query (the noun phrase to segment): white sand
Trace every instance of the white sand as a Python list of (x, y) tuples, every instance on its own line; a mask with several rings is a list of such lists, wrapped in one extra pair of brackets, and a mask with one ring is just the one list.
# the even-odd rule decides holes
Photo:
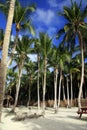
[[(8, 113), (7, 110), (10, 110), (5, 108), (4, 110), (3, 108), (3, 115), (2, 117), (3, 123), (0, 124), (0, 130), (87, 130), (87, 115), (82, 115), (82, 117), (80, 120), (78, 114), (75, 112), (77, 112), (77, 108), (70, 108), (72, 109), (64, 108), (59, 108), (59, 110), (57, 114), (54, 114), (54, 110), (50, 108), (49, 107), (47, 111), (46, 109), (46, 114), (44, 118), (42, 117), (37, 118), (39, 119), (26, 119), (23, 121), (14, 121), (13, 119), (14, 115), (9, 115), (8, 117)], [(27, 108), (23, 107), (19, 108), (17, 108), (16, 111), (25, 112), (33, 113), (38, 111), (36, 109), (32, 110), (28, 110)]]

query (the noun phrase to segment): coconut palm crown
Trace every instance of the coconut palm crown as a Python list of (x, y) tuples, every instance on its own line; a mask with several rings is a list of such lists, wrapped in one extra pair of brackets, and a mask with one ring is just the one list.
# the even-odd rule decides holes
[(81, 107), (80, 98), (81, 98), (82, 88), (84, 80), (84, 52), (83, 43), (83, 39), (81, 29), (87, 29), (87, 22), (86, 24), (84, 20), (87, 16), (87, 5), (84, 9), (80, 8), (82, 7), (82, 0), (81, 0), (79, 6), (75, 1), (73, 4), (72, 0), (71, 1), (71, 6), (69, 7), (64, 6), (64, 8), (63, 13), (60, 13), (62, 17), (63, 16), (67, 21), (68, 22), (64, 25), (63, 29), (62, 29), (58, 32), (57, 37), (60, 37), (64, 32), (66, 35), (65, 39), (67, 39), (67, 36), (69, 36), (68, 38), (72, 37), (71, 38), (71, 40), (73, 36), (74, 37), (76, 38), (76, 36), (78, 37), (78, 41), (80, 45), (81, 51), (82, 68), (81, 71), (81, 80), (78, 99), (78, 104), (79, 108)]

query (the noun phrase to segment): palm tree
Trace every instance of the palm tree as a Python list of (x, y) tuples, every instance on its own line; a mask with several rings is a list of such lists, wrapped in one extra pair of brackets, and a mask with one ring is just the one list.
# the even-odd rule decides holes
[(16, 0), (15, 8), (14, 15), (13, 24), (15, 24), (15, 27), (17, 32), (16, 32), (17, 34), (20, 30), (25, 29), (26, 29), (26, 26), (28, 30), (29, 28), (30, 33), (34, 35), (35, 33), (34, 29), (31, 22), (30, 15), (35, 11), (36, 7), (34, 4), (26, 6), (27, 7), (22, 7), (22, 4), (21, 6), (20, 2), (17, 1), (19, 0)]
[(14, 56), (15, 61), (16, 60), (18, 68), (18, 81), (16, 85), (16, 92), (15, 101), (12, 111), (14, 112), (16, 106), (18, 101), (18, 97), (20, 88), (20, 84), (21, 80), (22, 72), (24, 65), (24, 64), (27, 58), (28, 59), (29, 59), (28, 55), (30, 52), (30, 48), (32, 43), (32, 39), (30, 39), (26, 36), (24, 36), (24, 38), (23, 36), (21, 40), (19, 40), (19, 45), (18, 43), (16, 48), (17, 54), (15, 54), (16, 58)]
[(65, 31), (65, 34), (73, 34), (71, 35), (75, 37), (78, 36), (78, 40), (80, 45), (81, 51), (82, 66), (81, 73), (81, 79), (79, 92), (78, 101), (78, 108), (82, 107), (81, 106), (80, 100), (82, 91), (82, 88), (84, 80), (84, 56), (83, 45), (83, 41), (82, 37), (81, 28), (86, 28), (86, 23), (85, 25), (84, 19), (87, 15), (87, 10), (85, 7), (82, 11), (81, 6), (81, 4), (82, 0), (81, 0), (79, 5), (78, 6), (76, 2), (72, 3), (74, 2), (71, 2), (71, 6), (69, 7), (64, 7), (64, 9), (63, 13), (60, 14), (67, 20), (67, 22), (65, 26), (64, 25), (63, 31)]
[[(34, 35), (35, 33), (35, 31), (31, 21), (30, 16), (35, 10), (36, 8), (34, 4), (30, 5), (29, 5), (26, 7), (22, 7), (22, 6), (18, 0), (16, 0), (15, 5), (14, 15), (13, 22), (14, 26), (15, 24), (16, 35), (12, 51), (11, 50), (11, 55), (8, 61), (8, 65), (7, 65), (8, 67), (10, 63), (11, 63), (13, 55), (14, 55), (15, 50), (16, 46), (18, 43), (18, 36), (19, 32), (23, 30), (23, 31), (27, 29), (28, 31), (29, 29), (30, 33)], [(2, 4), (0, 4), (0, 8), (1, 6), (0, 10), (2, 10), (5, 14), (7, 17), (8, 8), (9, 6), (8, 1), (10, 0), (6, 1), (6, 3)]]
[(39, 81), (40, 77), (40, 58), (39, 53), (37, 57), (38, 65), (38, 75), (37, 79), (38, 77), (37, 82), (37, 89), (38, 101), (38, 111), (40, 108), (40, 94), (39, 90), (40, 86), (39, 83), (40, 79)]
[(39, 93), (40, 85), (40, 56), (41, 50), (40, 46), (39, 39), (35, 39), (34, 43), (35, 43), (34, 49), (34, 53), (37, 54), (37, 59), (38, 69), (37, 82), (37, 94), (38, 96), (37, 95), (38, 99), (38, 111), (40, 108), (40, 91)]
[[(77, 65), (77, 63), (75, 62), (75, 58), (72, 58), (69, 64), (69, 63), (65, 66), (65, 73), (66, 73), (67, 85), (68, 86), (68, 82), (69, 80), (68, 79), (70, 78), (70, 86), (71, 87), (70, 90), (71, 90), (70, 95), (72, 96), (70, 98), (71, 98), (71, 102), (70, 105), (68, 104), (69, 108), (70, 106), (72, 107), (72, 99), (73, 99), (73, 74), (79, 73), (80, 71)], [(68, 95), (68, 91), (67, 91), (67, 95)], [(69, 103), (69, 100), (68, 103)], [(67, 88), (69, 88), (67, 87)], [(67, 96), (68, 97), (68, 96)], [(68, 98), (69, 99), (69, 98)]]
[[(59, 109), (60, 101), (61, 87), (61, 83), (63, 79), (63, 74), (65, 63), (69, 62), (70, 60), (70, 56), (67, 51), (67, 48), (65, 48), (62, 46), (62, 42), (59, 46), (59, 53), (58, 51), (59, 59), (59, 64), (60, 74), (59, 87), (58, 101), (58, 107)], [(63, 87), (64, 87), (64, 86), (63, 85)]]
[(45, 33), (40, 33), (39, 36), (39, 41), (41, 50), (41, 54), (43, 61), (44, 66), (43, 71), (44, 75), (43, 84), (43, 114), (45, 114), (45, 100), (46, 86), (46, 75), (47, 63), (47, 59), (50, 52), (51, 51), (52, 39), (50, 39), (50, 37)]
[[(67, 48), (69, 52), (70, 56), (70, 62), (66, 64), (68, 65), (65, 66), (65, 68), (64, 72), (66, 73), (67, 85), (68, 86), (68, 80), (69, 82), (68, 78), (70, 78), (70, 85), (71, 89), (70, 87), (71, 93), (70, 92), (71, 97), (71, 106), (72, 106), (73, 92), (73, 80), (72, 82), (73, 78), (73, 74), (80, 71), (77, 64), (79, 61), (78, 57), (76, 61), (76, 56), (73, 57), (73, 56), (75, 53), (78, 54), (80, 48), (78, 47), (80, 46), (76, 46), (76, 48), (74, 45), (74, 48), (71, 46)], [(68, 97), (70, 96), (66, 96)], [(67, 102), (69, 103), (69, 101)], [(70, 106), (69, 104), (68, 107), (69, 106)], [(77, 60), (78, 60), (78, 61), (77, 62)], [(67, 87), (67, 88), (68, 88), (69, 87)], [(68, 92), (68, 89), (67, 90)], [(68, 98), (68, 99), (69, 99), (70, 98)]]
[(7, 60), (8, 52), (9, 42), (11, 30), (13, 18), (15, 5), (15, 0), (11, 0), (10, 3), (9, 11), (7, 23), (6, 27), (6, 31), (5, 32), (3, 44), (2, 57), (0, 69), (0, 75), (1, 73), (0, 78), (0, 93), (1, 91), (0, 98), (0, 123), (1, 121), (2, 110), (3, 102), (4, 93), (5, 85), (6, 78), (7, 64)]
[(17, 72), (15, 72), (14, 73), (13, 68), (11, 68), (7, 70), (7, 75), (6, 80), (7, 78), (6, 86), (5, 93), (9, 93), (10, 97), (12, 93), (12, 90), (17, 83), (18, 76)]
[(24, 65), (27, 75), (26, 73), (26, 80), (29, 87), (28, 92), (28, 99), (27, 106), (31, 105), (30, 104), (31, 96), (31, 89), (33, 81), (36, 77), (35, 76), (35, 71), (36, 73), (35, 66), (36, 65), (35, 62), (29, 61)]
[[(54, 68), (54, 105), (55, 113), (57, 113), (57, 85), (58, 73), (58, 69), (59, 65), (58, 67), (59, 59), (58, 50), (59, 48), (55, 46), (53, 46), (52, 50), (49, 56), (49, 62), (50, 66)], [(50, 59), (50, 57), (51, 57), (51, 58)]]
[[(13, 23), (15, 26), (16, 31), (16, 35), (13, 49), (12, 50), (11, 56), (12, 56), (9, 60), (8, 62), (8, 66), (9, 65), (12, 59), (14, 53), (15, 51), (16, 46), (18, 43), (18, 35), (20, 31), (24, 31), (25, 30), (26, 31), (27, 30), (33, 35), (35, 35), (35, 31), (31, 21), (30, 16), (35, 10), (36, 8), (34, 4), (33, 5), (29, 5), (26, 7), (22, 7), (20, 3), (20, 2), (17, 1), (19, 0), (16, 0), (15, 8), (14, 12), (14, 16)], [(28, 13), (28, 17), (27, 15)]]
[(69, 71), (67, 71), (70, 75), (71, 89), (71, 106), (72, 106), (73, 92), (73, 74), (80, 73), (79, 64), (79, 59), (75, 57), (70, 60), (70, 65), (69, 63), (67, 70)]

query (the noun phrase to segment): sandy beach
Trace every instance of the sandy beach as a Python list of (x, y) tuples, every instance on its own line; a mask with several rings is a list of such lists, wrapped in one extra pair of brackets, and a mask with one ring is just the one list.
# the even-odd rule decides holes
[[(82, 117), (83, 118), (79, 119), (79, 115), (75, 112), (77, 112), (77, 108), (59, 108), (59, 110), (57, 114), (54, 114), (54, 110), (50, 108), (49, 107), (46, 111), (45, 117), (40, 117), (36, 119), (37, 118), (27, 119), (26, 119), (22, 121), (15, 121), (14, 118), (15, 115), (11, 114), (9, 116), (8, 112), (9, 110), (8, 108), (4, 108), (3, 110), (2, 123), (0, 125), (0, 130), (87, 130), (87, 115), (82, 115)], [(37, 109), (34, 109), (36, 108), (30, 110), (24, 107), (19, 107), (21, 108), (16, 108), (16, 112), (29, 112), (27, 113), (31, 114), (36, 112), (37, 114)], [(40, 114), (40, 111), (39, 112)]]

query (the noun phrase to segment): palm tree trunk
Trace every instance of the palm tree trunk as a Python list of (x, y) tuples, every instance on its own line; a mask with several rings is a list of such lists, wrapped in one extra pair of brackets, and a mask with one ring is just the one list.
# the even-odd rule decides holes
[(57, 79), (58, 69), (56, 68), (54, 68), (54, 97), (55, 95), (54, 100), (54, 105), (55, 113), (57, 113)]
[(18, 82), (16, 86), (16, 90), (15, 101), (12, 111), (14, 112), (15, 110), (16, 104), (17, 106), (19, 92), (20, 88), (20, 84), (21, 78), (20, 75), (18, 78)]
[(81, 98), (82, 90), (84, 79), (84, 54), (83, 43), (82, 36), (80, 31), (78, 31), (79, 42), (81, 47), (81, 56), (82, 64), (81, 75), (81, 79), (79, 91), (78, 100), (78, 109), (82, 108), (81, 107)]
[(68, 75), (67, 78), (67, 108), (70, 106), (69, 101), (69, 90), (68, 79)]
[(73, 94), (72, 83), (72, 73), (70, 74), (71, 84), (71, 106), (72, 108), (72, 104)]
[(44, 77), (43, 90), (43, 114), (45, 114), (45, 99), (46, 87), (46, 66), (47, 62), (45, 57), (44, 62)]
[(62, 83), (63, 91), (63, 101), (67, 100), (66, 99), (65, 94), (64, 84), (64, 81), (62, 79)]
[(7, 64), (7, 60), (8, 52), (9, 42), (11, 30), (13, 18), (14, 13), (15, 1), (16, 0), (11, 0), (10, 3), (10, 5), (8, 17), (6, 28), (4, 39), (3, 44), (2, 57), (0, 69), (0, 75), (1, 73), (0, 80), (0, 123), (1, 121), (2, 110), (3, 104), (4, 93), (5, 85), (6, 78)]
[(17, 105), (19, 93), (20, 87), (21, 78), (22, 74), (23, 63), (22, 63), (19, 68), (18, 81), (17, 85), (16, 86), (16, 90), (15, 101), (12, 111), (14, 112)]
[(58, 109), (60, 105), (60, 99), (61, 91), (61, 87), (62, 75), (62, 71), (60, 71), (60, 79), (59, 84), (59, 88), (58, 101)]
[(38, 111), (40, 108), (40, 99), (39, 86), (39, 80), (40, 74), (39, 76), (40, 70), (40, 56), (38, 54), (37, 58), (38, 62), (38, 74), (37, 85), (37, 89), (38, 101)]
[(30, 77), (29, 86), (28, 99), (27, 106), (30, 106), (31, 94), (31, 75)]

